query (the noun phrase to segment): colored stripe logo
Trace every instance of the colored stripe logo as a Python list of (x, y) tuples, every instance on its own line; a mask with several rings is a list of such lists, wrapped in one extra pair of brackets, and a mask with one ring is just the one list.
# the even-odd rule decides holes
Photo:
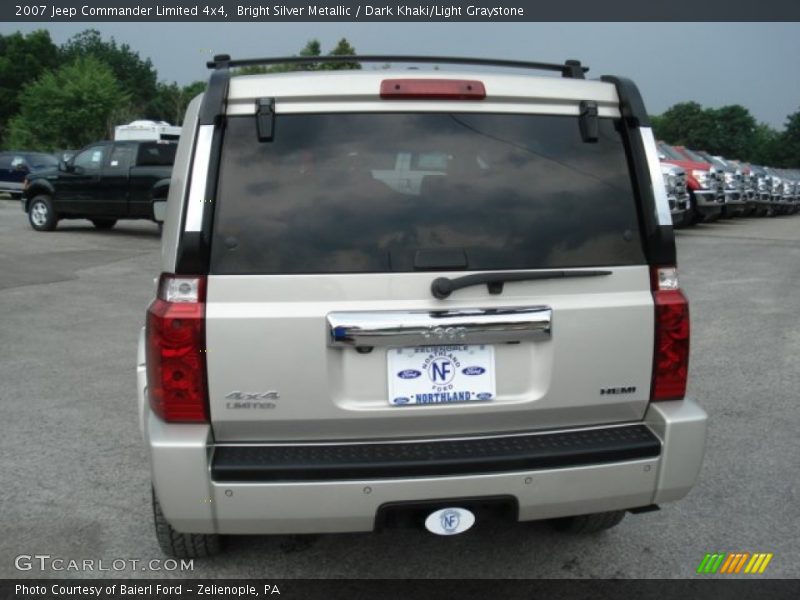
[(756, 553), (740, 552), (738, 553), (706, 553), (696, 571), (699, 574), (759, 574), (764, 573), (773, 556), (773, 553)]

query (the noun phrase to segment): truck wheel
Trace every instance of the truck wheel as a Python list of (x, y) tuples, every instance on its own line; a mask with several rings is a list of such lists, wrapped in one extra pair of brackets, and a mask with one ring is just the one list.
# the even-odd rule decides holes
[(51, 231), (55, 229), (58, 221), (58, 216), (53, 207), (52, 201), (50, 197), (45, 195), (37, 195), (31, 202), (28, 208), (28, 214), (29, 222), (33, 229), (39, 231)]
[(556, 530), (573, 534), (587, 534), (599, 532), (613, 527), (620, 523), (625, 515), (625, 511), (612, 511), (555, 519), (550, 522)]
[(92, 219), (91, 221), (96, 228), (100, 230), (108, 230), (114, 227), (117, 221), (116, 219)]
[(211, 556), (219, 553), (221, 549), (220, 536), (215, 534), (190, 534), (177, 532), (168, 522), (164, 516), (154, 490), (152, 491), (152, 501), (156, 535), (159, 545), (165, 554), (178, 558), (201, 558)]
[(697, 205), (697, 200), (694, 194), (692, 193), (690, 194), (689, 205), (687, 219), (687, 224), (691, 226), (695, 225), (703, 221), (703, 215), (699, 211)]

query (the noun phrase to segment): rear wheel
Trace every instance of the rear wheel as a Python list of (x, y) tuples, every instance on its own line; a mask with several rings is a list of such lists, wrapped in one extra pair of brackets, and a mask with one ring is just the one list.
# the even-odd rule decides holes
[(690, 195), (688, 211), (687, 212), (686, 221), (688, 225), (694, 225), (700, 222), (702, 222), (703, 218), (699, 212), (697, 206), (697, 201), (695, 196), (692, 192)]
[(177, 532), (169, 523), (164, 516), (154, 490), (153, 489), (152, 498), (156, 536), (159, 545), (164, 553), (177, 558), (199, 558), (211, 556), (219, 553), (221, 549), (220, 536), (215, 534), (193, 534)]
[(599, 532), (613, 527), (620, 523), (625, 515), (625, 511), (612, 511), (555, 519), (550, 522), (556, 530), (573, 534), (587, 534)]
[(115, 219), (92, 219), (91, 221), (96, 228), (102, 230), (107, 230), (112, 228), (116, 224), (117, 220)]
[(29, 222), (33, 229), (40, 231), (51, 231), (55, 229), (58, 221), (58, 217), (53, 207), (52, 201), (50, 197), (45, 195), (40, 195), (33, 198), (28, 209), (28, 214)]

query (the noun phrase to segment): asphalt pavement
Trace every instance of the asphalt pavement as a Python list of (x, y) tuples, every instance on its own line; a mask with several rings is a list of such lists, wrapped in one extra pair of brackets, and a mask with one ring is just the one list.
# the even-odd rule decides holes
[(597, 578), (620, 577), (669, 578), (697, 577), (695, 570), (706, 552), (771, 552), (775, 555), (763, 577), (800, 577), (799, 498), (800, 367), (800, 216), (722, 221), (676, 232), (681, 280), (691, 303), (692, 345), (689, 392), (711, 413), (707, 452), (700, 480), (688, 497), (653, 513), (630, 515), (614, 530), (586, 537), (563, 536), (541, 523), (510, 525), (492, 522), (456, 538), (440, 538), (418, 530), (393, 530), (372, 534), (231, 538), (224, 555), (194, 562), (192, 571), (152, 571), (130, 566), (116, 572), (16, 570), (17, 556), (44, 554), (65, 560), (142, 561), (163, 558), (153, 535), (148, 460), (138, 429), (135, 374), (136, 342), (157, 274), (160, 240), (154, 223), (122, 221), (111, 231), (96, 231), (88, 221), (63, 221), (54, 233), (37, 233), (30, 228), (17, 202), (0, 199), (0, 546), (0, 577), (199, 577), (298, 578), (302, 577)]

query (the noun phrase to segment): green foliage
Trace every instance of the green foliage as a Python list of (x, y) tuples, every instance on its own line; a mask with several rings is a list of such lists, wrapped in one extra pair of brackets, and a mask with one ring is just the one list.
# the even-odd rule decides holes
[(120, 87), (110, 67), (90, 55), (75, 61), (55, 71), (48, 71), (37, 80), (23, 89), (20, 97), (21, 111), (10, 121), (7, 145), (22, 148), (33, 148), (45, 151), (68, 148), (76, 148), (103, 138), (114, 124), (120, 107), (128, 105), (130, 98)]
[(706, 109), (713, 131), (712, 137), (709, 141), (710, 147), (709, 151), (713, 154), (734, 158), (746, 157), (751, 152), (753, 140), (757, 124), (755, 119), (746, 108), (739, 105), (730, 105), (715, 109)]
[(779, 161), (778, 153), (780, 149), (780, 134), (769, 126), (763, 123), (758, 123), (756, 127), (751, 141), (751, 145), (749, 151), (746, 155), (746, 159), (756, 164), (762, 165), (777, 166)]
[[(314, 62), (303, 64), (296, 64), (286, 63), (271, 65), (261, 65), (241, 67), (235, 70), (234, 75), (249, 75), (271, 73), (280, 73), (300, 71), (334, 70), (355, 69), (361, 69), (360, 63), (352, 61), (337, 63), (320, 63)], [(333, 50), (328, 53), (329, 56), (349, 56), (356, 55), (356, 49), (343, 37)], [(299, 53), (300, 57), (316, 57), (322, 55), (321, 45), (318, 40), (312, 38)]]
[(658, 118), (658, 124), (655, 130), (657, 137), (671, 144), (681, 145), (693, 148), (711, 150), (707, 145), (715, 136), (714, 126), (705, 110), (697, 102), (685, 102), (674, 105)]
[(181, 125), (188, 103), (196, 96), (205, 90), (206, 82), (198, 81), (183, 87), (174, 82), (169, 84), (163, 82), (158, 82), (156, 96), (151, 103), (147, 118), (155, 120), (163, 120), (176, 125)]
[(113, 37), (108, 41), (103, 40), (99, 30), (89, 29), (74, 36), (63, 45), (60, 52), (62, 64), (84, 57), (92, 56), (109, 66), (122, 89), (131, 98), (131, 113), (147, 116), (152, 110), (151, 103), (155, 101), (158, 92), (157, 85), (157, 74), (150, 59), (143, 59), (126, 44), (118, 45)]
[[(356, 55), (356, 49), (343, 37), (337, 44), (335, 48), (328, 54), (332, 56), (352, 56)], [(322, 69), (333, 70), (361, 69), (360, 63), (353, 61), (348, 61), (346, 62), (333, 63), (323, 64)]]
[(0, 139), (3, 139), (9, 119), (20, 110), (19, 94), (23, 86), (36, 80), (43, 72), (57, 67), (59, 63), (58, 50), (51, 40), (48, 32), (44, 30), (37, 30), (25, 36), (18, 32), (6, 36), (0, 35)]
[(696, 102), (685, 102), (674, 105), (662, 114), (651, 118), (656, 137), (670, 144), (686, 146), (691, 149), (704, 150), (714, 155), (743, 160), (753, 163), (781, 167), (800, 167), (800, 111), (788, 117), (785, 132), (779, 133), (764, 123), (758, 123), (746, 108), (740, 105), (730, 105), (717, 108), (704, 108)]
[(777, 143), (777, 148), (775, 152), (777, 166), (788, 168), (800, 168), (800, 109), (798, 111), (788, 116), (786, 122), (784, 131), (779, 135)]

